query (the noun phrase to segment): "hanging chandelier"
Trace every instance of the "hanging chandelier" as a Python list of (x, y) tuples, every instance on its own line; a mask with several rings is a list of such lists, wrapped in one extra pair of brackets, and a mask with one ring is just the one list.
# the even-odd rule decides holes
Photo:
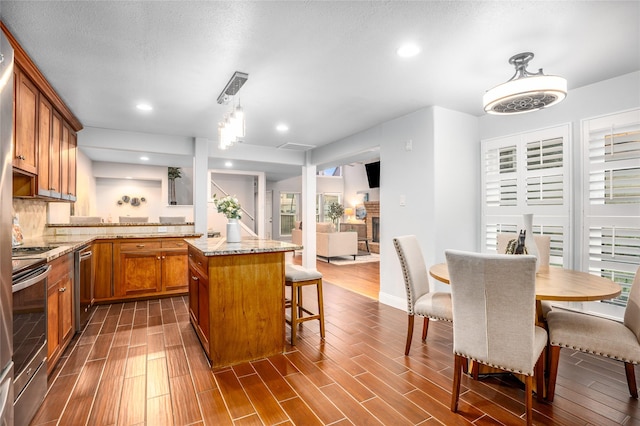
[(248, 74), (236, 71), (218, 97), (217, 102), (220, 104), (227, 104), (231, 102), (232, 106), (229, 113), (225, 114), (223, 121), (218, 123), (218, 129), (219, 149), (226, 150), (245, 137), (245, 115), (239, 99), (235, 103), (235, 98), (238, 92), (248, 78)]
[(509, 81), (494, 87), (486, 92), (483, 98), (484, 111), (490, 114), (503, 115), (517, 114), (534, 111), (554, 105), (560, 102), (567, 96), (567, 83), (565, 79), (559, 76), (545, 75), (540, 68), (537, 73), (528, 72), (526, 68), (528, 64), (533, 58), (534, 54), (530, 52), (525, 52), (514, 55), (509, 59), (509, 63), (515, 66), (515, 73)]

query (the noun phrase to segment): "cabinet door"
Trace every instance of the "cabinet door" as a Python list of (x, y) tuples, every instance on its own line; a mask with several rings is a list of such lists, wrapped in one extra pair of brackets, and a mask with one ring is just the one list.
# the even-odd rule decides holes
[(192, 320), (197, 325), (199, 318), (199, 278), (194, 267), (190, 265), (189, 268), (189, 309)]
[(59, 113), (54, 110), (52, 116), (51, 152), (50, 165), (49, 167), (50, 171), (50, 186), (51, 196), (55, 198), (61, 198), (61, 178), (60, 174), (61, 164), (62, 127), (62, 118)]
[(60, 343), (62, 344), (71, 339), (74, 333), (73, 311), (74, 307), (73, 304), (74, 294), (73, 288), (74, 282), (73, 271), (72, 269), (61, 285), (63, 286), (59, 290), (59, 307), (60, 333), (59, 331), (60, 339)]
[(210, 318), (209, 315), (209, 283), (207, 278), (198, 273), (198, 311), (199, 309), (198, 325), (206, 342), (204, 346), (207, 353), (209, 353)]
[(163, 291), (186, 291), (188, 286), (187, 278), (188, 278), (188, 260), (187, 249), (177, 251), (168, 251), (162, 252), (162, 285)]
[(120, 257), (120, 291), (125, 295), (157, 292), (161, 290), (161, 259), (160, 252), (149, 251), (127, 252), (121, 252)]
[(70, 130), (68, 126), (63, 122), (62, 127), (62, 134), (60, 152), (60, 185), (62, 197), (65, 200), (69, 191), (69, 146)]
[(113, 275), (113, 242), (99, 242), (92, 244), (92, 248), (93, 256), (92, 256), (94, 279), (94, 297), (96, 300), (107, 299), (114, 296)]
[(77, 162), (76, 158), (77, 150), (77, 137), (75, 132), (70, 128), (69, 129), (68, 161), (68, 179), (67, 198), (71, 201), (76, 201), (76, 180)]
[(14, 153), (13, 166), (18, 169), (35, 175), (37, 172), (37, 116), (39, 97), (39, 91), (27, 76), (20, 70), (16, 67), (15, 84), (15, 114)]
[(52, 116), (53, 110), (51, 105), (45, 97), (41, 96), (39, 100), (38, 136), (38, 176), (37, 180), (38, 188), (38, 195), (45, 196), (50, 196), (51, 187), (50, 180), (51, 147), (52, 137)]
[(60, 310), (59, 307), (59, 286), (57, 284), (49, 286), (47, 296), (47, 353), (48, 359), (52, 359), (52, 355), (57, 352), (60, 343), (59, 326), (59, 318), (58, 314)]

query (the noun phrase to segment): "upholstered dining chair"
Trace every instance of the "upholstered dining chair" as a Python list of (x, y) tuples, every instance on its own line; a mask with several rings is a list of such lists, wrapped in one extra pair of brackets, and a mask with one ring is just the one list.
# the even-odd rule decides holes
[[(447, 250), (445, 252), (449, 273), (452, 294), (454, 370), (451, 410), (457, 412), (463, 364), (469, 360), (525, 376), (525, 404), (527, 424), (532, 424), (532, 397), (534, 372), (538, 390), (544, 389), (544, 358), (542, 354), (547, 342), (547, 331), (535, 325), (535, 257), (528, 255), (517, 256), (500, 254), (486, 254)], [(542, 400), (542, 391), (537, 393), (537, 400)]]
[(603, 356), (624, 362), (627, 382), (630, 395), (637, 400), (638, 396), (634, 365), (640, 363), (640, 268), (637, 269), (629, 295), (624, 315), (623, 322), (616, 321), (580, 313), (557, 310), (550, 312), (547, 318), (550, 347), (549, 376), (547, 400), (553, 401), (554, 397), (560, 351), (562, 347)]
[[(534, 235), (534, 240), (537, 248), (539, 263), (541, 267), (548, 267), (550, 263), (550, 236), (546, 235)], [(519, 238), (517, 233), (497, 233), (497, 239), (496, 250), (498, 254), (505, 254), (509, 241)], [(552, 307), (551, 303), (547, 301), (542, 301), (541, 305), (543, 317), (545, 319), (549, 311), (551, 311)]]
[(409, 355), (413, 333), (415, 315), (424, 317), (422, 336), (422, 342), (426, 341), (429, 319), (434, 319), (448, 321), (452, 321), (451, 295), (447, 292), (431, 292), (427, 270), (419, 243), (415, 235), (394, 237), (393, 241), (401, 266), (405, 284), (407, 300), (408, 325), (405, 355)]

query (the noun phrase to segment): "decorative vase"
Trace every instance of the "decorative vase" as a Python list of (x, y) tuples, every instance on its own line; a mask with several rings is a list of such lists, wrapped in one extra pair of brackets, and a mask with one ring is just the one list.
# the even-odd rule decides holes
[(227, 243), (237, 243), (241, 242), (241, 232), (240, 225), (237, 219), (229, 218), (226, 227), (226, 237)]
[(532, 228), (533, 214), (523, 214), (523, 222), (525, 233), (525, 246), (529, 255), (534, 255), (536, 258), (536, 271), (537, 273), (540, 265), (539, 255)]

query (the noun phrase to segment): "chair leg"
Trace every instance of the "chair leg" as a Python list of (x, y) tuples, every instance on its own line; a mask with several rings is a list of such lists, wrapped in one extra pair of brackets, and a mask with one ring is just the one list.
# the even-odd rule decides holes
[(636, 381), (635, 376), (634, 364), (625, 362), (625, 369), (628, 386), (630, 394), (633, 398), (638, 399), (638, 394)]
[(532, 408), (533, 400), (532, 402), (533, 382), (533, 376), (525, 376), (525, 406), (526, 422), (527, 426), (533, 425), (532, 412)]
[(408, 315), (408, 327), (406, 344), (405, 349), (405, 355), (409, 355), (411, 344), (414, 326), (414, 315)]
[(538, 401), (541, 402), (543, 401), (545, 390), (545, 386), (544, 373), (546, 356), (545, 355), (545, 350), (543, 350), (538, 359), (536, 363), (534, 372), (536, 380), (536, 391), (537, 389), (536, 396)]
[(547, 394), (546, 398), (549, 402), (553, 401), (555, 393), (555, 387), (557, 375), (558, 367), (561, 346), (549, 346), (549, 373), (547, 389)]
[(429, 319), (428, 317), (424, 317), (423, 327), (422, 336), (422, 341), (425, 342), (426, 342), (427, 335), (429, 323)]
[(479, 363), (475, 361), (471, 361), (471, 375), (474, 380), (479, 380)]
[(297, 318), (298, 320), (298, 299), (299, 291), (298, 293), (299, 288), (295, 284), (292, 284), (291, 301), (291, 345), (295, 346), (296, 342), (296, 334), (298, 323)]
[(297, 314), (298, 319), (302, 318), (303, 316), (303, 290), (302, 286), (298, 285), (296, 287), (298, 295), (297, 303), (298, 311), (298, 316)]
[(461, 377), (461, 373), (463, 362), (467, 362), (466, 358), (456, 354), (454, 356), (454, 372), (452, 389), (451, 410), (453, 412), (457, 412), (460, 389)]
[(324, 315), (323, 302), (322, 279), (319, 279), (316, 285), (317, 289), (318, 306), (318, 310), (320, 326), (320, 330), (321, 340), (322, 338), (324, 341), (325, 335)]

